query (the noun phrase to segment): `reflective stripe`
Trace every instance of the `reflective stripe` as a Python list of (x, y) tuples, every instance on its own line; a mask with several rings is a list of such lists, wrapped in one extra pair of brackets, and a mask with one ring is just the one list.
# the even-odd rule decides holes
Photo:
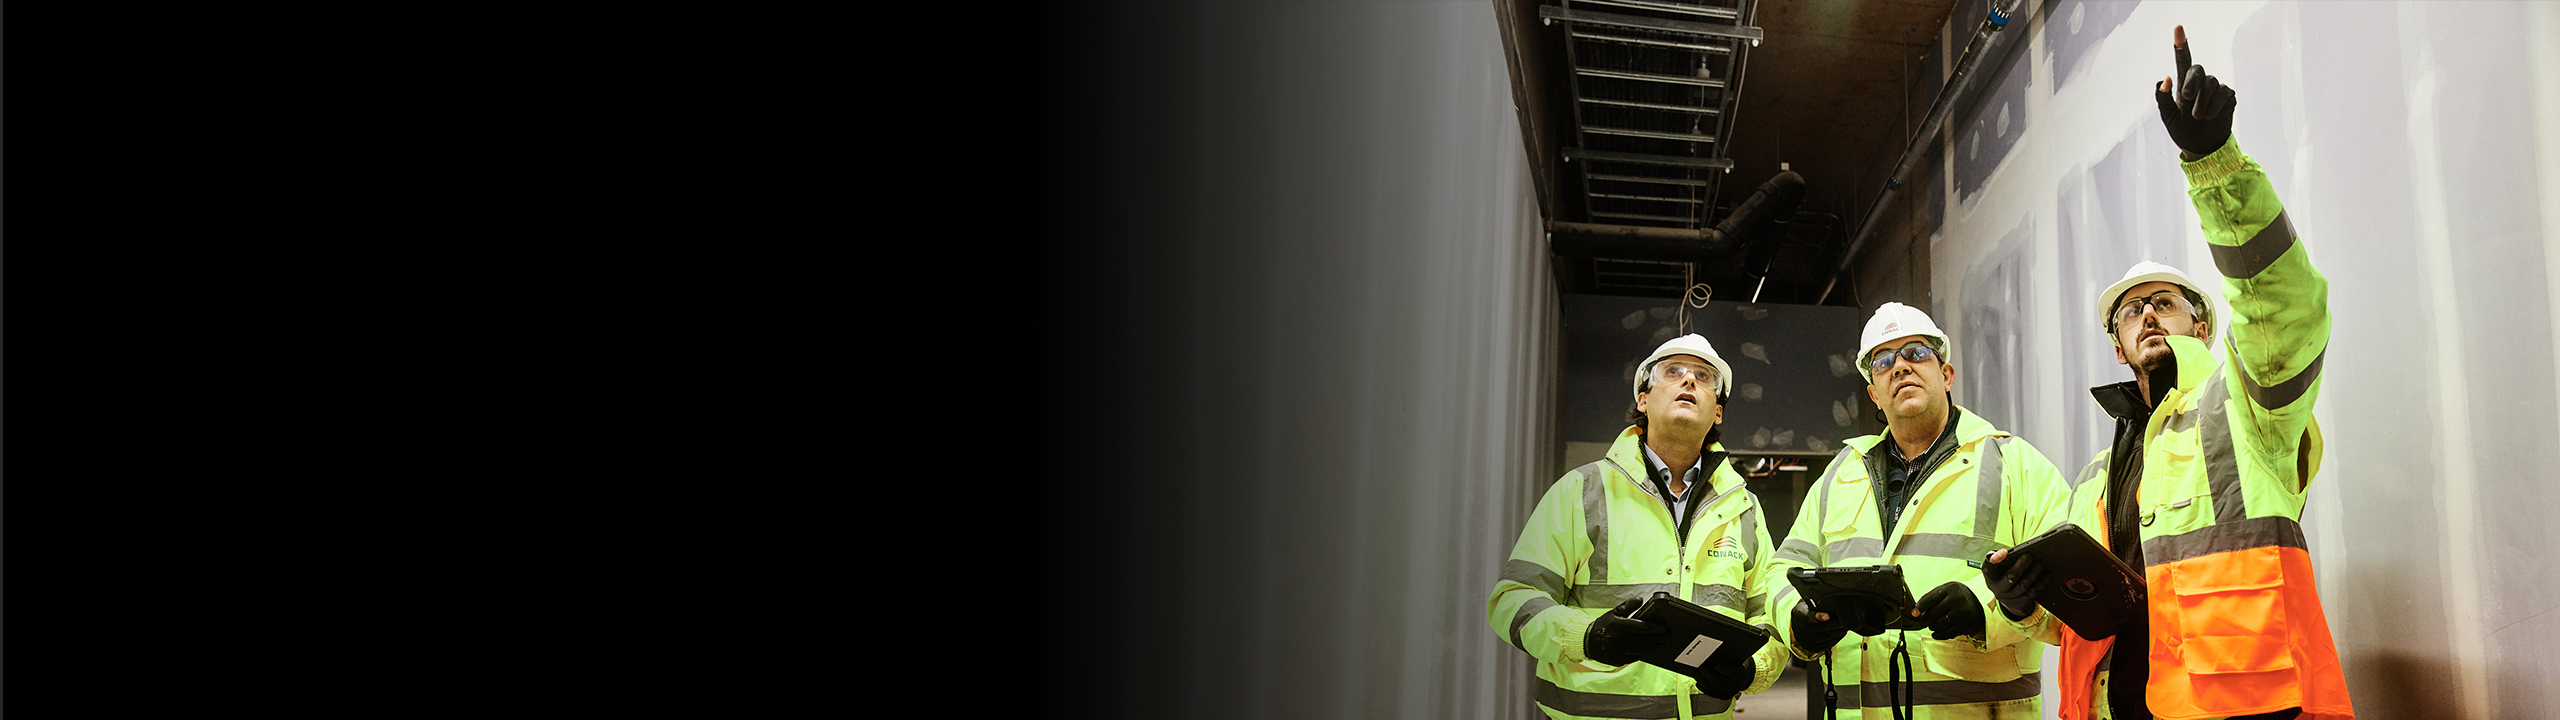
[(1766, 612), (1768, 595), (1765, 593), (1751, 596), (1745, 600), (1744, 613), (1745, 617)]
[(1865, 537), (1853, 537), (1840, 541), (1831, 543), (1826, 547), (1830, 565), (1836, 565), (1840, 562), (1846, 560), (1883, 557), (1884, 545), (1882, 539)]
[[(1862, 690), (1860, 684), (1833, 684), (1837, 698), (1838, 708), (1842, 710), (1857, 710), (1862, 706), (1861, 699)], [(1880, 705), (1889, 705), (1889, 703), (1880, 703)]]
[(2081, 484), (2093, 479), (2104, 477), (2106, 470), (2106, 460), (2112, 451), (2102, 450), (2098, 456), (2085, 466), (2078, 476), (2071, 481), (2071, 486), (2075, 489)]
[(1726, 607), (1747, 614), (1747, 609), (1744, 603), (1746, 599), (1742, 589), (1730, 585), (1720, 584), (1700, 584), (1692, 587), (1690, 601), (1701, 606), (1717, 606)]
[(1514, 646), (1527, 651), (1521, 632), (1525, 624), (1541, 611), (1558, 606), (1556, 602), (1544, 597), (1532, 597), (1515, 612), (1515, 616), (1510, 625), (1509, 636)]
[[(1673, 717), (1679, 715), (1677, 695), (1627, 695), (1579, 692), (1562, 688), (1543, 677), (1534, 678), (1536, 700), (1540, 705), (1566, 714), (1578, 716), (1648, 720)], [(1697, 715), (1710, 715), (1724, 712), (1731, 707), (1731, 699), (1718, 699), (1702, 695), (1690, 695), (1691, 713)]]
[[(1763, 533), (1759, 532), (1758, 521), (1759, 512), (1754, 512), (1754, 506), (1747, 505), (1742, 512), (1740, 531), (1744, 562), (1743, 570), (1747, 574), (1755, 570), (1758, 565), (1759, 546)], [(1756, 502), (1756, 496), (1752, 499)]]
[(1896, 556), (1920, 556), (1946, 558), (1961, 560), (1978, 560), (1993, 551), (2005, 548), (2010, 546), (1992, 539), (1959, 534), (1943, 533), (1915, 533), (1905, 537), (1896, 552)]
[(2296, 236), (2286, 212), (2280, 210), (2279, 214), (2250, 239), (2237, 247), (2208, 243), (2217, 269), (2226, 277), (2243, 280), (2252, 278), (2262, 272), (2296, 244)]
[(1819, 551), (1811, 542), (1798, 538), (1788, 538), (1773, 554), (1773, 559), (1803, 563), (1809, 566), (1816, 565), (1816, 556)]
[[(1774, 583), (1778, 586), (1768, 595), (1766, 607), (1770, 608), (1772, 615), (1779, 615), (1792, 612), (1796, 592), (1791, 583), (1781, 581)], [(1778, 637), (1773, 633), (1772, 638)]]
[(1564, 598), (1567, 591), (1566, 583), (1560, 574), (1534, 562), (1515, 558), (1506, 563), (1501, 579), (1516, 582), (1533, 588), (1553, 598)]
[(1995, 436), (1987, 439), (1986, 452), (1980, 453), (1982, 457), (1977, 474), (1977, 505), (1973, 535), (1986, 539), (1998, 537), (1999, 508), (2004, 481), (2002, 470), (2002, 456), (2005, 446), (2012, 439)]
[(2200, 402), (2203, 428), (2200, 439), (2215, 510), (2215, 522), (2222, 525), (2237, 522), (2246, 516), (2245, 490), (2236, 463), (2236, 456), (2228, 415), (2228, 387), (2221, 376), (2225, 368), (2217, 368), (2212, 377), (2208, 378), (2205, 393)]
[(1627, 599), (1645, 599), (1655, 592), (1671, 593), (1676, 589), (1674, 585), (1665, 583), (1637, 583), (1633, 584), (1590, 584), (1574, 588), (1572, 602), (1576, 607), (1601, 609), (1612, 608)]
[(1589, 582), (1598, 583), (1608, 580), (1608, 512), (1606, 472), (1599, 471), (1595, 463), (1577, 469), (1583, 480), (1582, 502), (1587, 533), (1592, 550), (1586, 564)]
[(2194, 412), (2174, 412), (2165, 419), (2163, 425), (2163, 433), (2170, 433), (2184, 432), (2197, 427), (2198, 413)]
[[(1834, 479), (1853, 454), (1854, 446), (1843, 447), (1828, 465), (1824, 474), (1816, 484), (1818, 489), (1817, 510), (1815, 517), (1815, 535), (1819, 538), (1821, 525), (1827, 518), (1828, 497)], [(1812, 562), (1818, 566), (1826, 564), (1822, 562)]]
[(2263, 547), (2308, 548), (2301, 527), (2294, 519), (2281, 516), (2264, 516), (2213, 525), (2176, 535), (2151, 538), (2142, 542), (2143, 559), (2148, 567), (2219, 553)]
[[(2308, 364), (2291, 378), (2271, 386), (2260, 386), (2244, 368), (2239, 374), (2245, 394), (2262, 408), (2277, 409), (2289, 406), (2302, 397), (2320, 374), (2325, 362), (2326, 346)], [(2229, 356), (2237, 363), (2240, 356), (2235, 342), (2226, 342)]]
[[(2039, 697), (2041, 671), (2024, 674), (2012, 681), (1994, 683), (1952, 680), (1908, 682), (1913, 705), (1966, 704), (2014, 700)], [(1868, 707), (1889, 707), (1892, 703), (1887, 682), (1863, 682), (1858, 695), (1862, 705)], [(1851, 695), (1841, 692), (1842, 706), (1846, 707)]]

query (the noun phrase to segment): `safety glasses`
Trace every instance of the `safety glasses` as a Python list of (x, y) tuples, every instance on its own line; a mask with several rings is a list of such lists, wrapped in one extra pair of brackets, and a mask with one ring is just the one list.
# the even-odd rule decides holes
[(1937, 359), (1938, 353), (1924, 341), (1913, 341), (1897, 349), (1878, 350), (1869, 360), (1872, 374), (1881, 375), (1890, 370), (1897, 356), (1914, 364)]
[(1675, 385), (1686, 378), (1694, 377), (1701, 387), (1713, 388), (1717, 386), (1718, 377), (1713, 368), (1690, 363), (1666, 361), (1656, 364), (1654, 374), (1654, 380), (1657, 385)]
[(2117, 309), (2114, 316), (2119, 326), (2137, 320), (2147, 309), (2162, 317), (2194, 316), (2194, 305), (2179, 293), (2172, 290), (2163, 290), (2148, 296), (2129, 299)]

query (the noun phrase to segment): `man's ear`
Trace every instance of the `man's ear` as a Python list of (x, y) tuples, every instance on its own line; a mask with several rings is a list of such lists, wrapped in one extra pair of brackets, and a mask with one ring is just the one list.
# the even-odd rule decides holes
[(2121, 365), (2130, 365), (2120, 344), (2111, 332), (2110, 339), (2110, 345), (2115, 357), (2116, 362)]
[(2213, 338), (2213, 330), (2212, 323), (2208, 321), (2198, 321), (2193, 331), (2193, 335), (2210, 346)]
[(1951, 363), (1943, 361), (1939, 363), (1943, 372), (1943, 377), (1948, 386), (1951, 390), (1956, 378), (1957, 371), (1955, 366)]

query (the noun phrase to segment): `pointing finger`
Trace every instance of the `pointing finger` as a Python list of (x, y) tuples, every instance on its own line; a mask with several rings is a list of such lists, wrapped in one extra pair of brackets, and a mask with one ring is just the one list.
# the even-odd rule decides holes
[(2183, 74), (2192, 63), (2188, 40), (2181, 24), (2173, 28), (2174, 46), (2176, 62), (2178, 71)]

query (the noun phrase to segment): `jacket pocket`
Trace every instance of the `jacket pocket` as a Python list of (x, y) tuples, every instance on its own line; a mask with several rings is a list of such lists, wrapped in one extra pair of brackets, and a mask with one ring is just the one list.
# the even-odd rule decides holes
[(2015, 645), (1977, 651), (1971, 641), (1963, 638), (1941, 641), (1914, 633), (1912, 642), (1925, 658), (1925, 666), (1931, 672), (1961, 680), (1984, 683), (1999, 683), (2015, 680), (2022, 675)]
[(2205, 674), (2258, 672), (2290, 668), (2294, 665), (2289, 648), (2282, 563), (2278, 547), (2260, 547), (2214, 554), (2170, 563), (2168, 584), (2175, 597), (2175, 616), (2168, 625), (2178, 629), (2176, 650), (2183, 666), (2190, 673)]

